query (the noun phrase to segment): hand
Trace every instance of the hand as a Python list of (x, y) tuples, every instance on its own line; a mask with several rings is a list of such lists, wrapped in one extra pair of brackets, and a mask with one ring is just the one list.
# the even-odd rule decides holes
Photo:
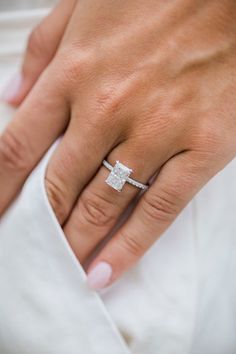
[(53, 14), (43, 23), (46, 28), (52, 22), (56, 34), (47, 59), (42, 59), (41, 67), (31, 55), (37, 52), (32, 41), (29, 47), (23, 71), (25, 89), (19, 95), (15, 92), (9, 101), (18, 105), (30, 90), (30, 92), (0, 140), (0, 214), (4, 211), (40, 158), (59, 135), (65, 133), (48, 166), (45, 182), (49, 199), (71, 247), (81, 263), (85, 264), (93, 252), (115, 225), (119, 217), (140, 191), (127, 183), (120, 194), (105, 183), (109, 171), (101, 164), (105, 157), (113, 166), (117, 159), (134, 170), (131, 177), (145, 184), (159, 170), (158, 174), (149, 190), (142, 195), (128, 220), (118, 229), (113, 237), (100, 251), (88, 268), (89, 283), (92, 288), (101, 288), (112, 283), (135, 263), (173, 222), (180, 212), (205, 183), (236, 156), (236, 0), (211, 1), (179, 0), (168, 2), (153, 0), (144, 1), (134, 0), (127, 1), (81, 0), (75, 5), (72, 1), (65, 17), (60, 10), (66, 3), (60, 3), (58, 10), (61, 14), (55, 24)]

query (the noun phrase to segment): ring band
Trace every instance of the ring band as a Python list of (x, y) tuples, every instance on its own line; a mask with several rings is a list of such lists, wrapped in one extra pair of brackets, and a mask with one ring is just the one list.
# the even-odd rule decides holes
[(143, 184), (129, 177), (130, 175), (133, 171), (129, 168), (121, 163), (122, 162), (116, 161), (115, 167), (114, 165), (113, 167), (110, 163), (105, 160), (103, 160), (103, 164), (110, 172), (105, 182), (114, 189), (120, 192), (125, 184), (126, 182), (136, 187), (145, 191), (148, 189), (148, 185)]

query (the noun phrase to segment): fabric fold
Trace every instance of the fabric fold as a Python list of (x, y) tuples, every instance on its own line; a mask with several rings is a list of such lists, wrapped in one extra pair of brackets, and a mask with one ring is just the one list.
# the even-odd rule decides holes
[(60, 354), (88, 353), (93, 354), (128, 354), (129, 352), (116, 327), (106, 310), (99, 296), (88, 288), (84, 271), (68, 245), (65, 237), (51, 209), (46, 196), (44, 186), (44, 172), (50, 151), (28, 179), (19, 195), (11, 207), (2, 217), (0, 223), (0, 285), (1, 291), (0, 300), (0, 343), (1, 353)]
[[(44, 183), (44, 176), (48, 160), (55, 146), (53, 146), (27, 180), (20, 194), (0, 220), (0, 354), (129, 354), (223, 354), (236, 354), (235, 332), (236, 328), (236, 284), (234, 279), (236, 270), (236, 221), (235, 217), (236, 203), (236, 164), (235, 160), (213, 179), (192, 201), (173, 224), (139, 262), (139, 263), (112, 286), (99, 294), (92, 291), (86, 286), (86, 275), (70, 248), (53, 212), (46, 195)], [(19, 67), (28, 35), (32, 29), (48, 11), (48, 9), (19, 11), (0, 14), (0, 88)], [(0, 103), (0, 132), (13, 116), (14, 110)]]

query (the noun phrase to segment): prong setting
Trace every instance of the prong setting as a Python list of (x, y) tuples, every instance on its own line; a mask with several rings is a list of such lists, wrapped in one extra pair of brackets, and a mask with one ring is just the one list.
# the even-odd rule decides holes
[(120, 192), (126, 182), (133, 186), (142, 190), (145, 191), (150, 187), (129, 177), (133, 170), (124, 165), (118, 161), (117, 160), (115, 166), (112, 166), (108, 161), (104, 160), (103, 161), (103, 166), (107, 168), (110, 172), (110, 173), (105, 181), (106, 183), (114, 189)]
[(128, 178), (132, 172), (132, 169), (130, 169), (118, 161), (116, 161), (116, 163), (114, 167), (112, 169), (106, 180), (106, 183), (114, 189), (120, 192), (122, 191), (122, 189), (127, 181)]

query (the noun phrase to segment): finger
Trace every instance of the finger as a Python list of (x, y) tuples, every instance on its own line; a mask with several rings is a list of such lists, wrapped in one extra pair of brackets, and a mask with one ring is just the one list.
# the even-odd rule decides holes
[(73, 206), (82, 190), (97, 171), (101, 162), (113, 145), (115, 140), (114, 136), (110, 134), (109, 129), (104, 129), (104, 126), (98, 122), (95, 126), (87, 123), (87, 119), (83, 119), (81, 112), (72, 113), (71, 121), (67, 131), (53, 155), (48, 166), (45, 178), (45, 184), (49, 200), (58, 220), (61, 225), (63, 225), (71, 211)]
[[(99, 243), (105, 238), (112, 229), (121, 215), (128, 205), (141, 190), (127, 183), (126, 182), (121, 192), (114, 189), (105, 182), (111, 172), (101, 165), (96, 175), (86, 187), (80, 196), (64, 228), (64, 231), (71, 247), (81, 263), (84, 263), (94, 250)], [(107, 158), (113, 167), (118, 159), (125, 165), (133, 170), (131, 177), (141, 182), (146, 183), (155, 171), (154, 165), (150, 163), (143, 170), (144, 161), (146, 161), (146, 156), (127, 141), (116, 147)], [(160, 157), (160, 164), (163, 162)], [(102, 160), (98, 161), (100, 165)], [(137, 160), (137, 154), (139, 157)]]
[(62, 132), (65, 128), (69, 114), (63, 91), (60, 88), (60, 80), (56, 69), (44, 74), (34, 88), (29, 97), (19, 109), (15, 117), (0, 137), (0, 216), (12, 200), (21, 187), (25, 179), (51, 144)]
[(21, 73), (14, 76), (7, 85), (2, 94), (2, 99), (10, 104), (17, 106), (22, 102), (32, 88), (42, 72), (46, 68), (53, 58), (59, 45), (74, 8), (77, 0), (66, 0), (68, 1), (61, 0), (53, 10), (32, 32), (29, 38), (27, 47), (22, 67)]
[(137, 262), (138, 260), (160, 236), (164, 232), (194, 195), (209, 178), (206, 178), (206, 171), (200, 168), (199, 164), (194, 162), (191, 157), (191, 152), (186, 152), (178, 155), (167, 162), (162, 169), (155, 182), (140, 200), (133, 213), (126, 223), (117, 232), (110, 242), (105, 246), (90, 266), (88, 270), (88, 282), (90, 286), (95, 289), (102, 288), (112, 283)]

